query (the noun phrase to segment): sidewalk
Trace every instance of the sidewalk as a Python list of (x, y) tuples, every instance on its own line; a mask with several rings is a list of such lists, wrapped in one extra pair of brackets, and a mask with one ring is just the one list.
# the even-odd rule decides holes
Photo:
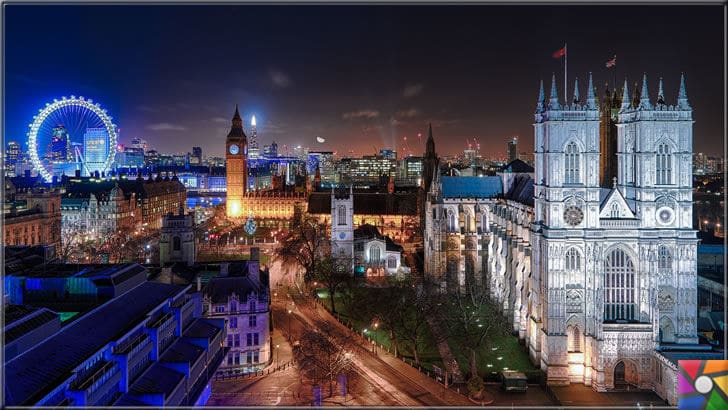
[(596, 392), (590, 386), (586, 386), (582, 384), (572, 384), (568, 386), (553, 386), (550, 388), (563, 406), (625, 406), (636, 407), (638, 402), (642, 407), (657, 406), (667, 406), (666, 402), (653, 392), (644, 390), (603, 392)]
[[(442, 384), (424, 374), (401, 360), (396, 358), (385, 350), (378, 350), (376, 355), (378, 359), (382, 361), (431, 393), (435, 393), (451, 406), (473, 406), (477, 404), (469, 400), (464, 394), (460, 394), (450, 388), (447, 388)], [(352, 333), (350, 329), (337, 320), (334, 316), (317, 301), (314, 308), (329, 321), (335, 324), (347, 332)], [(370, 351), (371, 347), (370, 343), (367, 339), (363, 339), (359, 334), (355, 334), (354, 339), (365, 350)]]

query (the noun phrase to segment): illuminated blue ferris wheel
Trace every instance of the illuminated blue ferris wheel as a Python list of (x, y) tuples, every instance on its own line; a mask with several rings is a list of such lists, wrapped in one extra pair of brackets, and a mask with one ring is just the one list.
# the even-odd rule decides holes
[(83, 175), (92, 175), (110, 170), (114, 160), (117, 139), (116, 126), (106, 111), (97, 103), (83, 97), (70, 96), (48, 103), (33, 118), (33, 122), (29, 124), (28, 141), (28, 150), (32, 165), (45, 181), (49, 182), (56, 176), (63, 174), (72, 175), (78, 170)]

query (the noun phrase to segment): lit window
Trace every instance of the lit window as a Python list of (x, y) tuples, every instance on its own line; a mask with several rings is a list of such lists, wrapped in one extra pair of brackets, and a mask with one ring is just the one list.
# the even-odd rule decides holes
[(633, 263), (631, 259), (622, 249), (614, 249), (604, 261), (604, 302), (604, 321), (627, 320), (634, 320), (636, 306), (635, 299), (635, 273)]
[(656, 158), (656, 185), (666, 185), (671, 184), (672, 155), (670, 151), (670, 147), (666, 144), (660, 144), (657, 151)]
[(576, 143), (572, 142), (567, 145), (565, 153), (565, 184), (576, 184), (580, 183), (580, 155)]

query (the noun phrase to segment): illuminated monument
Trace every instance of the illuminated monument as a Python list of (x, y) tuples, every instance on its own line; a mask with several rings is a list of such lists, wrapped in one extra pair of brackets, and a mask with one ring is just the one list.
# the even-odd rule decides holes
[(226, 178), (227, 188), (226, 211), (228, 217), (237, 218), (242, 216), (242, 198), (246, 192), (247, 184), (247, 151), (248, 149), (247, 138), (243, 130), (242, 122), (237, 105), (232, 122), (231, 129), (226, 140)]

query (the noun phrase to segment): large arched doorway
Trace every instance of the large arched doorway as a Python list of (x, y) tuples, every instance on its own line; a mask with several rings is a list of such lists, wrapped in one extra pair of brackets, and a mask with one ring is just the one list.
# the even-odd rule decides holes
[(631, 386), (637, 386), (639, 382), (639, 375), (637, 367), (632, 363), (628, 361), (619, 361), (614, 368), (614, 389), (627, 389)]

